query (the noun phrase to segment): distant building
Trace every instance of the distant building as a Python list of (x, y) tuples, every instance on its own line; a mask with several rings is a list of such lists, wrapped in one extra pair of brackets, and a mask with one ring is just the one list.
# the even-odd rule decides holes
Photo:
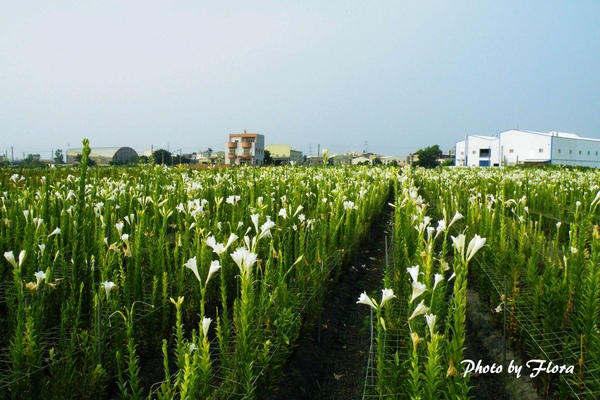
[(286, 165), (290, 164), (295, 165), (299, 165), (303, 164), (304, 159), (303, 155), (301, 151), (293, 150), (290, 145), (277, 145), (272, 144), (268, 145), (265, 145), (265, 150), (269, 151), (275, 165)]
[(352, 157), (346, 154), (335, 154), (330, 156), (329, 155), (330, 159), (329, 160), (331, 165), (351, 165), (352, 161)]
[(352, 165), (356, 165), (361, 164), (361, 165), (366, 164), (372, 164), (372, 160), (369, 158), (362, 156), (358, 156), (360, 157), (356, 157), (351, 160)]
[[(107, 165), (136, 163), (139, 156), (137, 152), (133, 149), (129, 147), (101, 147), (97, 148), (92, 148), (88, 159), (95, 161), (97, 165)], [(77, 156), (82, 154), (83, 148), (77, 149), (67, 149), (67, 164), (75, 164)]]
[(225, 164), (230, 165), (264, 165), (264, 135), (253, 133), (247, 133), (244, 130), (244, 133), (238, 134), (230, 134), (227, 144), (227, 155), (225, 159)]
[(499, 166), (500, 160), (500, 143), (498, 137), (492, 136), (470, 135), (463, 141), (457, 142), (455, 148), (455, 166)]
[(389, 164), (394, 162), (395, 161), (396, 162), (398, 166), (405, 166), (407, 163), (407, 159), (406, 157), (394, 156), (382, 156), (381, 159), (383, 164)]
[(498, 137), (469, 136), (463, 141), (456, 143), (456, 160), (455, 165), (478, 166), (504, 166), (528, 163), (537, 163), (582, 166), (600, 168), (600, 140), (593, 138), (584, 138), (572, 133), (554, 132), (545, 133), (513, 129), (500, 133)]

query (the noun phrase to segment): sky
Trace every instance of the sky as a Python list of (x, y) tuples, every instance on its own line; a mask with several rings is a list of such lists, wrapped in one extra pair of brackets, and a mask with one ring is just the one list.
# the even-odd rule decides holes
[(600, 1), (473, 0), (357, 1), (353, 0), (243, 1), (55, 0), (5, 2), (0, 7), (0, 154), (22, 158), (24, 154), (39, 154), (46, 159), (57, 149), (79, 148), (83, 138), (89, 138), (91, 147), (131, 147), (138, 151), (161, 148), (188, 153), (205, 149), (225, 150), (229, 133), (263, 133), (266, 144), (287, 144), (309, 155), (328, 148), (330, 154), (367, 150), (376, 154), (404, 156), (436, 143), (445, 153), (467, 135), (494, 135), (513, 128), (543, 132), (562, 131), (600, 139)]

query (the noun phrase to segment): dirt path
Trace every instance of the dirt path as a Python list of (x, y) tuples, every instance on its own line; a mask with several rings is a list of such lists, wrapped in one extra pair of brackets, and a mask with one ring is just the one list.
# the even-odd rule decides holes
[(278, 390), (271, 394), (269, 400), (283, 399), (290, 400), (310, 399), (329, 400), (349, 400), (361, 398), (370, 340), (369, 327), (369, 308), (355, 303), (363, 291), (371, 292), (380, 288), (382, 275), (382, 266), (385, 261), (385, 236), (390, 218), (389, 208), (373, 226), (357, 257), (352, 261), (348, 269), (329, 294), (325, 302), (323, 312), (311, 335), (303, 340), (291, 357), (285, 369), (285, 376)]
[[(390, 219), (389, 210), (374, 225), (365, 243), (347, 271), (327, 296), (322, 314), (311, 335), (300, 342), (284, 370), (285, 375), (276, 391), (270, 394), (268, 400), (284, 399), (289, 400), (343, 400), (362, 399), (366, 365), (370, 340), (369, 331), (369, 308), (355, 302), (362, 291), (370, 292), (380, 289), (383, 266), (385, 262), (385, 237)], [(489, 310), (480, 301), (476, 292), (468, 290), (467, 333), (465, 359), (482, 360), (482, 364), (501, 364), (503, 359), (503, 346), (502, 335), (495, 330)], [(472, 374), (470, 384), (473, 388), (469, 393), (471, 398), (477, 400), (516, 400), (539, 399), (529, 376), (516, 377), (504, 372), (500, 374)], [(523, 362), (508, 350), (507, 359)]]
[[(483, 365), (502, 365), (504, 357), (504, 342), (501, 332), (495, 330), (490, 310), (481, 302), (477, 293), (473, 289), (468, 289), (467, 298), (467, 332), (465, 358), (475, 361), (481, 360)], [(507, 373), (507, 364), (501, 373), (495, 374), (489, 373), (471, 374), (470, 384), (473, 387), (468, 394), (474, 399), (479, 400), (519, 400), (538, 399), (534, 384), (529, 376), (529, 372), (524, 372), (518, 379), (515, 374)], [(506, 358), (508, 364), (513, 361), (515, 365), (523, 365), (524, 361), (509, 349), (507, 349)]]

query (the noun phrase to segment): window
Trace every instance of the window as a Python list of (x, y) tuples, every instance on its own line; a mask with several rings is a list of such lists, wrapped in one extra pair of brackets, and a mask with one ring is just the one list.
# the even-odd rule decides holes
[(572, 150), (569, 150), (569, 154), (572, 154)]
[(590, 151), (588, 151), (587, 153), (588, 157), (590, 155)]
[(486, 149), (480, 149), (479, 152), (479, 156), (482, 157), (489, 157), (490, 155), (490, 149), (488, 148)]
[(472, 154), (476, 154), (476, 151), (474, 150), (473, 149)]
[(543, 148), (539, 148), (539, 153), (543, 153)]
[(583, 154), (582, 153), (580, 149), (579, 151), (579, 155)]
[(561, 149), (558, 149), (558, 153), (560, 154), (561, 153)]
[(464, 155), (464, 151), (461, 151), (461, 155)]
[(509, 153), (513, 153), (514, 151), (514, 149), (509, 149)]

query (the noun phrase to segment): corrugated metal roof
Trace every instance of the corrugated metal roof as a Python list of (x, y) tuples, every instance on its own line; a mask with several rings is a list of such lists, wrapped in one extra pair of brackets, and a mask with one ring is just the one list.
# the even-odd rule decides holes
[[(113, 158), (116, 153), (121, 149), (130, 147), (125, 146), (123, 147), (96, 147), (91, 148), (90, 156), (97, 156), (104, 157)], [(81, 154), (83, 150), (82, 148), (78, 148), (74, 149), (68, 149), (67, 154), (71, 153), (72, 154)]]

